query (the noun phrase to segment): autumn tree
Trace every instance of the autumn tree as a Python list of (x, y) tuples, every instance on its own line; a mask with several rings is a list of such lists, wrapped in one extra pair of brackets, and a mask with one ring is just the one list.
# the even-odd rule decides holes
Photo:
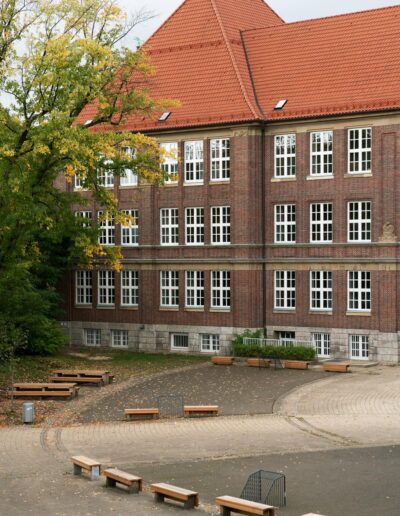
[[(1, 0), (0, 17), (0, 318), (28, 335), (28, 349), (36, 353), (56, 350), (64, 341), (55, 319), (59, 302), (56, 285), (69, 266), (78, 264), (91, 266), (100, 260), (118, 264), (119, 250), (99, 247), (97, 227), (84, 228), (73, 214), (71, 207), (77, 202), (77, 196), (59, 188), (60, 176), (71, 182), (75, 175), (103, 207), (105, 214), (121, 217), (112, 194), (101, 186), (97, 178), (99, 168), (111, 170), (117, 176), (131, 168), (148, 181), (161, 182), (159, 145), (153, 139), (140, 134), (125, 133), (119, 129), (128, 115), (138, 111), (148, 115), (166, 106), (151, 99), (144, 88), (134, 85), (146, 83), (146, 77), (154, 72), (144, 53), (124, 47), (124, 38), (131, 34), (134, 27), (150, 15), (142, 11), (130, 20), (114, 0)], [(78, 115), (89, 105), (96, 105), (92, 119), (83, 124), (76, 123)], [(103, 126), (112, 127), (109, 131), (98, 130)], [(135, 151), (128, 154), (126, 148)]]

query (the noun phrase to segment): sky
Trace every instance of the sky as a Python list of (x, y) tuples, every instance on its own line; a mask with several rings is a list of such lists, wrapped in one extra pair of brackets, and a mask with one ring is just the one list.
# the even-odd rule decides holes
[[(287, 22), (333, 15), (400, 4), (399, 0), (389, 1), (391, 0), (269, 0), (267, 3)], [(129, 12), (133, 13), (142, 7), (156, 15), (153, 19), (137, 27), (133, 35), (144, 42), (183, 1), (181, 0), (119, 0), (121, 5)]]

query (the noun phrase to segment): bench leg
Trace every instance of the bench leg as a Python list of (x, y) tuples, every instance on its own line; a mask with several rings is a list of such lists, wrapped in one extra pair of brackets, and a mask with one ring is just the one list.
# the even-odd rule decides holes
[(191, 496), (184, 504), (184, 509), (194, 509), (195, 507), (195, 497)]
[(90, 476), (90, 480), (94, 481), (99, 480), (100, 476), (100, 468), (99, 466), (95, 466), (91, 468)]
[(109, 488), (115, 488), (116, 486), (116, 480), (112, 479), (108, 477), (106, 477), (106, 487)]
[(220, 507), (220, 515), (223, 516), (230, 516), (231, 514), (231, 510), (228, 508), (224, 507)]
[(78, 465), (74, 464), (73, 467), (73, 474), (76, 476), (80, 476), (82, 473), (82, 468)]
[(155, 493), (154, 499), (155, 503), (163, 503), (164, 501), (165, 495), (164, 495), (160, 493)]
[(136, 494), (139, 493), (139, 482), (133, 482), (135, 483), (128, 487), (128, 493), (132, 494)]

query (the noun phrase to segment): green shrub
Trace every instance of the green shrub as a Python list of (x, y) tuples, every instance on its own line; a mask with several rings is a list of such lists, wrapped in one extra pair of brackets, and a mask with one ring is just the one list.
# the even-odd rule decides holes
[(253, 332), (248, 330), (241, 335), (236, 336), (233, 342), (233, 352), (235, 357), (255, 358), (263, 356), (273, 356), (281, 359), (294, 360), (311, 361), (315, 359), (315, 351), (313, 348), (299, 345), (287, 346), (289, 347), (281, 346), (263, 346), (256, 344), (247, 345), (243, 342), (245, 337), (252, 338), (261, 338), (261, 331)]

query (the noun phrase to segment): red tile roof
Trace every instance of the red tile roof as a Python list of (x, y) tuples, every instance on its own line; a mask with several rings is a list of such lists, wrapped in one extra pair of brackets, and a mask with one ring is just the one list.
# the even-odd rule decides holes
[[(286, 119), (371, 111), (400, 108), (400, 6), (385, 8), (326, 18), (305, 21), (245, 32), (244, 40), (259, 101), (266, 119)], [(281, 98), (289, 100), (282, 111), (274, 111), (274, 107)]]
[[(386, 8), (345, 15), (287, 24), (261, 0), (186, 0), (143, 46), (157, 72), (145, 84), (154, 99), (175, 98), (181, 102), (180, 108), (172, 108), (172, 115), (164, 122), (158, 122), (158, 114), (151, 118), (134, 115), (128, 119), (124, 128), (128, 130), (143, 131), (200, 126), (246, 121), (288, 119), (400, 108), (400, 6)], [(95, 117), (95, 105), (85, 109), (78, 120), (82, 122)], [(288, 99), (283, 111), (274, 111), (274, 107), (279, 99)]]

